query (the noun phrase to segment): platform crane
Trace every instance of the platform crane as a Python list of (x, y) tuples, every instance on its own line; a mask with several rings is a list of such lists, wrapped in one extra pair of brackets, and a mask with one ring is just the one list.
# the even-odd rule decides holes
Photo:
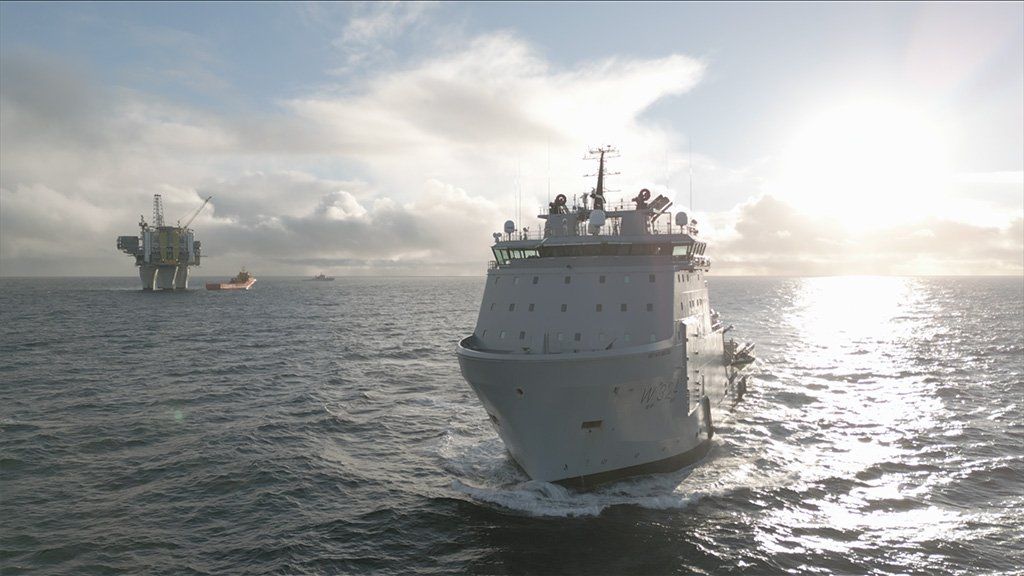
[(212, 198), (212, 195), (209, 195), (204, 201), (201, 205), (187, 220), (184, 225), (180, 225), (180, 220), (179, 223), (179, 228), (187, 229), (193, 220), (198, 216), (205, 206), (209, 203)]

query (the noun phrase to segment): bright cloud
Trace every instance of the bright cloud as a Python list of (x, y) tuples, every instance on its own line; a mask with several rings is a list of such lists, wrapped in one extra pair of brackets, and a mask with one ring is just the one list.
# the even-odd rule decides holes
[[(455, 34), (436, 21), (445, 4), (304, 5), (307, 24), (325, 35), (318, 46), (330, 55), (315, 81), (288, 86), (252, 106), (221, 73), (230, 63), (219, 56), (226, 40), (153, 26), (134, 36), (159, 54), (148, 73), (175, 77), (175, 68), (203, 89), (183, 95), (152, 81), (111, 83), (105, 71), (35, 50), (4, 50), (0, 79), (0, 274), (130, 274), (130, 260), (114, 251), (115, 236), (134, 232), (139, 214), (148, 214), (152, 193), (163, 194), (169, 220), (187, 217), (208, 194), (215, 199), (193, 224), (208, 256), (200, 273), (228, 273), (243, 263), (262, 274), (308, 274), (321, 271), (482, 274), (491, 233), (520, 211), (523, 226), (536, 226), (533, 216), (554, 194), (583, 195), (593, 187), (592, 166), (580, 159), (588, 147), (614, 143), (623, 153), (613, 162), (610, 199), (631, 198), (640, 187), (664, 194), (698, 218), (722, 273), (1021, 273), (1024, 269), (1024, 166), (1003, 161), (967, 162), (959, 144), (964, 121), (952, 105), (919, 106), (918, 99), (846, 94), (801, 112), (754, 161), (730, 161), (698, 149), (689, 154), (687, 126), (656, 119), (658, 108), (685, 106), (723, 80), (714, 58), (697, 58), (676, 50), (560, 61), (511, 30)], [(967, 65), (940, 85), (961, 83), (997, 45), (982, 41)], [(1003, 132), (1020, 113), (1018, 108), (985, 120)], [(697, 211), (688, 205), (689, 173), (694, 175)], [(914, 70), (925, 70), (922, 52), (913, 51)]]
[[(545, 200), (548, 178), (554, 190), (584, 192), (589, 182), (580, 178), (581, 142), (599, 143), (602, 133), (629, 149), (629, 174), (643, 174), (644, 159), (659, 158), (672, 146), (672, 133), (642, 124), (638, 117), (656, 100), (688, 91), (699, 81), (704, 65), (683, 55), (651, 60), (612, 60), (590, 63), (573, 70), (555, 69), (523, 41), (505, 33), (472, 39), (465, 50), (444, 52), (414, 68), (382, 73), (368, 78), (360, 90), (326, 90), (284, 102), (284, 113), (245, 119), (211, 112), (149, 95), (104, 87), (58, 62), (16, 57), (5, 59), (3, 85), (2, 245), (4, 273), (121, 273), (127, 263), (112, 252), (113, 237), (133, 231), (138, 213), (148, 213), (151, 193), (162, 193), (170, 219), (190, 213), (207, 194), (215, 196), (211, 206), (194, 224), (214, 266), (269, 257), (268, 272), (307, 273), (311, 262), (363, 263), (403, 262), (409, 269), (446, 267), (447, 272), (480, 272), (490, 235), (512, 211), (513, 187), (519, 185), (528, 213)], [(352, 167), (352, 177), (338, 180), (315, 175), (318, 166), (340, 163)], [(75, 256), (56, 248), (69, 233), (82, 241)], [(552, 172), (540, 172), (551, 149)]]

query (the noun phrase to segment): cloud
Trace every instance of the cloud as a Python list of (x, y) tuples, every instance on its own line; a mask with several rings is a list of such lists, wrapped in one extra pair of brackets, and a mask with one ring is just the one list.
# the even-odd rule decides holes
[(395, 59), (395, 53), (390, 46), (403, 35), (422, 24), (427, 14), (437, 6), (433, 2), (374, 2), (354, 4), (350, 15), (339, 36), (332, 41), (332, 45), (341, 51), (346, 64), (331, 71), (335, 74), (344, 75), (366, 66), (377, 65)]
[[(202, 225), (204, 245), (220, 247), (216, 257), (239, 261), (257, 254), (264, 264), (286, 273), (306, 273), (312, 263), (366, 267), (379, 265), (392, 269), (402, 264), (407, 272), (428, 269), (447, 269), (449, 273), (473, 270), (486, 258), (485, 243), (466, 243), (465, 238), (487, 238), (490, 231), (488, 223), (497, 208), (492, 202), (436, 180), (426, 181), (415, 201), (403, 203), (386, 196), (377, 196), (366, 205), (347, 190), (333, 188), (332, 183), (315, 180), (304, 174), (290, 173), (263, 176), (282, 190), (294, 190), (303, 193), (315, 188), (323, 191), (312, 208), (301, 213), (259, 218), (253, 221), (240, 221), (222, 217), (220, 209), (206, 218)], [(230, 191), (238, 189), (238, 182), (227, 182), (208, 188), (216, 197), (232, 196)]]
[(617, 182), (629, 189), (649, 186), (648, 174), (665, 172), (662, 161), (667, 150), (679, 148), (671, 131), (639, 121), (643, 112), (659, 99), (685, 93), (698, 83), (704, 71), (704, 63), (681, 55), (645, 60), (610, 59), (586, 64), (572, 70), (556, 70), (526, 43), (510, 34), (494, 34), (469, 40), (468, 45), (438, 55), (416, 66), (369, 78), (361, 92), (339, 94), (327, 91), (286, 102), (289, 111), (319, 127), (320, 145), (337, 154), (359, 159), (376, 178), (394, 188), (409, 188), (408, 175), (430, 175), (470, 189), (511, 192), (511, 176), (525, 166), (530, 187), (524, 193), (532, 206), (546, 201), (540, 184), (550, 149), (552, 186), (565, 190), (582, 190), (580, 155), (586, 146), (614, 142), (627, 152), (618, 165), (629, 178)]
[[(671, 197), (684, 209), (687, 164), (683, 137), (669, 128), (645, 121), (644, 114), (656, 101), (685, 94), (699, 84), (706, 65), (682, 54), (650, 59), (612, 58), (559, 69), (514, 34), (497, 33), (467, 39), (463, 45), (428, 54), (398, 69), (387, 68), (278, 102), (279, 109), (244, 115), (216, 111), (128, 88), (104, 86), (90, 70), (39, 56), (6, 53), (0, 71), (0, 274), (131, 274), (130, 260), (114, 249), (115, 236), (133, 233), (140, 213), (148, 213), (152, 194), (163, 194), (169, 221), (187, 217), (208, 194), (215, 198), (193, 224), (207, 256), (200, 274), (224, 274), (244, 264), (260, 274), (361, 273), (482, 274), (491, 236), (517, 208), (516, 195), (521, 193), (525, 226), (551, 193), (583, 194), (592, 185), (579, 158), (585, 147), (615, 142), (624, 154), (615, 160), (611, 198), (630, 197), (642, 186)], [(1019, 216), (1009, 228), (935, 217), (919, 225), (857, 233), (835, 221), (804, 215), (774, 197), (764, 196), (726, 212), (699, 214), (721, 271), (735, 273), (1020, 273), (1022, 224)], [(733, 169), (699, 153), (694, 156), (701, 194), (745, 198), (760, 185), (763, 165)], [(340, 37), (365, 46), (415, 27), (423, 15), (405, 14), (406, 5), (364, 8), (367, 20), (347, 27)], [(1020, 186), (1019, 172), (964, 176), (964, 186), (1000, 186), (994, 195)]]
[(812, 275), (845, 274), (912, 275), (918, 274), (957, 275), (1024, 274), (1024, 215), (1018, 215), (1007, 227), (983, 226), (932, 217), (923, 223), (893, 225), (880, 229), (852, 228), (832, 218), (817, 218), (802, 214), (792, 206), (766, 194), (741, 206), (735, 212), (733, 229), (717, 231), (709, 243), (717, 271), (734, 274)]
[[(521, 191), (527, 214), (545, 201), (548, 180), (553, 190), (582, 190), (580, 148), (620, 136), (619, 144), (630, 150), (622, 172), (642, 174), (643, 159), (658, 158), (673, 144), (671, 132), (643, 124), (638, 117), (657, 99), (686, 92), (699, 81), (704, 64), (682, 55), (650, 60), (614, 59), (588, 63), (573, 69), (556, 69), (521, 39), (502, 33), (468, 39), (461, 49), (446, 49), (408, 68), (381, 71), (358, 82), (328, 87), (282, 102), (279, 110), (244, 116), (210, 110), (127, 88), (102, 85), (93, 71), (50, 58), (18, 53), (4, 54), (0, 91), (2, 130), (0, 137), (0, 262), (3, 274), (123, 274), (127, 262), (111, 248), (116, 235), (132, 233), (140, 213), (148, 213), (151, 194), (162, 193), (170, 222), (187, 216), (211, 193), (214, 201), (194, 223), (212, 264), (220, 269), (267, 256), (265, 273), (307, 273), (294, 264), (301, 261), (372, 262), (393, 269), (397, 261), (412, 269), (441, 266), (464, 273), (479, 273), (488, 257), (490, 235), (513, 210), (513, 194)], [(347, 32), (350, 40), (368, 41), (413, 24), (416, 18), (393, 6)], [(79, 253), (69, 256), (60, 243), (69, 235), (75, 237)], [(542, 172), (549, 151), (552, 170)]]

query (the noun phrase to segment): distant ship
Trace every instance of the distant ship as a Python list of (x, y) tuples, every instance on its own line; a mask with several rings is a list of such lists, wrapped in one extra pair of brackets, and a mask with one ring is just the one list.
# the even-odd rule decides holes
[(626, 205), (606, 207), (604, 188), (607, 147), (590, 151), (599, 162), (596, 188), (570, 207), (561, 193), (549, 205), (542, 235), (517, 230), (513, 221), (506, 222), (503, 235), (497, 232), (475, 331), (456, 345), (462, 375), (480, 399), (491, 423), (515, 461), (532, 479), (583, 488), (633, 475), (672, 471), (695, 462), (709, 451), (714, 430), (713, 419), (744, 394), (747, 380), (739, 371), (753, 360), (753, 346), (724, 341), (727, 330), (711, 307), (706, 278), (711, 264), (693, 220), (683, 211), (658, 223), (672, 205), (668, 198), (642, 190)]
[(226, 283), (206, 283), (206, 290), (249, 290), (257, 279), (243, 268), (237, 275)]
[(140, 234), (136, 236), (121, 236), (117, 238), (117, 249), (135, 257), (144, 290), (183, 290), (188, 288), (189, 266), (200, 266), (201, 254), (201, 242), (194, 240), (194, 232), (188, 227), (210, 200), (212, 196), (206, 198), (202, 204), (183, 225), (173, 226), (165, 226), (164, 221), (162, 198), (160, 194), (155, 194), (153, 201), (153, 223), (151, 227), (140, 215)]
[(334, 277), (330, 277), (326, 276), (322, 273), (317, 275), (310, 279), (308, 280), (313, 281), (334, 281), (335, 279)]

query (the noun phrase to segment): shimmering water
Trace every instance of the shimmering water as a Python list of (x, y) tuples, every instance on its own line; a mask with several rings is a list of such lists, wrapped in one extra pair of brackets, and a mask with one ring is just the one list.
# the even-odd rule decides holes
[(459, 372), (452, 346), (474, 327), (482, 278), (337, 279), (333, 284), (262, 278), (251, 293), (145, 294), (127, 279), (1, 280), (0, 287), (0, 556), (3, 574), (438, 573), (558, 573), (619, 574), (764, 573), (944, 574), (1019, 573), (1024, 565), (1024, 286), (1021, 278), (915, 278), (711, 279), (712, 302), (740, 337), (757, 341), (760, 357), (747, 399), (720, 423), (711, 455), (689, 471), (622, 482), (585, 495), (526, 479), (508, 458)]

